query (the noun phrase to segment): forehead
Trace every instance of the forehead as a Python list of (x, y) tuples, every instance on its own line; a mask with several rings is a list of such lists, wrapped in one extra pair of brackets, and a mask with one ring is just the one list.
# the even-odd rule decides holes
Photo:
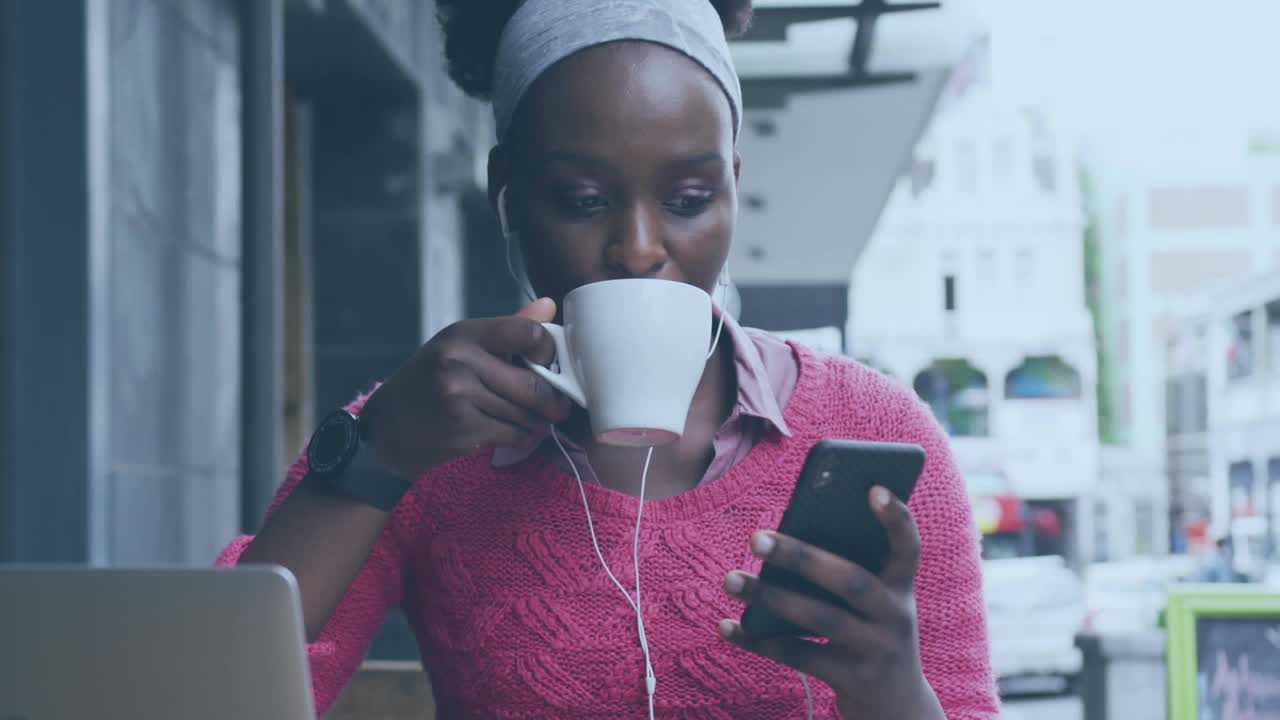
[(523, 101), (518, 119), (521, 135), (543, 149), (579, 148), (598, 151), (661, 144), (669, 152), (732, 151), (733, 117), (728, 98), (710, 73), (695, 61), (677, 51), (653, 43), (626, 41), (605, 44), (584, 50), (555, 65), (533, 85)]

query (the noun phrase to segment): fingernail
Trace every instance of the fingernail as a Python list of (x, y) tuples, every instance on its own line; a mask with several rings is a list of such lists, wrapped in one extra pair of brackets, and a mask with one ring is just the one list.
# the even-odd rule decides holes
[(738, 623), (730, 619), (722, 619), (718, 625), (718, 633), (722, 639), (728, 640), (732, 638), (737, 627)]
[(891, 494), (885, 487), (877, 486), (872, 489), (872, 502), (876, 510), (883, 510), (888, 507), (891, 501)]
[(754, 554), (760, 557), (767, 557), (776, 546), (776, 540), (766, 531), (759, 531), (752, 537), (752, 550)]
[(738, 571), (731, 571), (725, 577), (723, 585), (726, 592), (732, 595), (738, 595), (743, 589), (745, 585), (745, 579)]

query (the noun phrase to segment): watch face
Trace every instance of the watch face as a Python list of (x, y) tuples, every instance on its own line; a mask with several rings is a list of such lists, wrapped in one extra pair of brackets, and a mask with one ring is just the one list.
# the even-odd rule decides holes
[(357, 421), (345, 411), (340, 410), (328, 416), (321, 424), (314, 434), (308, 448), (308, 458), (309, 470), (322, 474), (340, 470), (349, 460), (354, 453), (358, 439), (358, 430)]

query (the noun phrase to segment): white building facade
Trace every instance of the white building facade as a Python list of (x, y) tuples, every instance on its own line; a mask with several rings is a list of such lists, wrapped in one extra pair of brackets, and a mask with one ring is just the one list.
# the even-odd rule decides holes
[(916, 389), (951, 435), (959, 463), (968, 475), (1004, 475), (1012, 492), (1029, 503), (1057, 511), (1066, 534), (1066, 553), (1077, 561), (1094, 557), (1093, 498), (1099, 473), (1096, 401), (1096, 349), (1084, 288), (1083, 216), (1076, 165), (1035, 110), (1004, 105), (981, 88), (939, 115), (919, 146), (912, 170), (898, 183), (876, 232), (853, 272), (847, 350)]
[[(1205, 392), (1211, 406), (1227, 384), (1198, 388), (1214, 370), (1214, 335), (1222, 327), (1207, 317), (1215, 302), (1212, 288), (1232, 285), (1280, 264), (1280, 155), (1251, 150), (1243, 137), (1231, 134), (1196, 134), (1188, 132), (1109, 149), (1088, 167), (1090, 198), (1099, 261), (1096, 294), (1103, 404), (1101, 427), (1104, 442), (1124, 448), (1130, 475), (1103, 481), (1109, 485), (1131, 489), (1131, 504), (1137, 506), (1136, 524), (1167, 528), (1173, 549), (1180, 550), (1203, 533), (1204, 516), (1212, 513), (1213, 468), (1206, 461), (1209, 439), (1194, 407), (1167, 407), (1176, 392), (1186, 396), (1185, 403), (1200, 402), (1193, 394)], [(1160, 494), (1168, 498), (1161, 518)], [(1149, 508), (1158, 516), (1144, 517)]]
[(1267, 575), (1267, 567), (1280, 564), (1276, 551), (1280, 543), (1280, 273), (1266, 272), (1232, 284), (1210, 295), (1201, 317), (1207, 330), (1207, 439), (1212, 528), (1214, 532), (1234, 537), (1237, 569), (1254, 576)]

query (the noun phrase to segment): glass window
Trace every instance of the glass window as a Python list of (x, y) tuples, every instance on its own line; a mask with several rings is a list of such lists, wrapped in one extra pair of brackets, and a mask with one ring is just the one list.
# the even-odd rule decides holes
[(936, 172), (934, 160), (930, 158), (917, 158), (912, 164), (909, 174), (909, 184), (912, 197), (918, 197), (928, 190), (934, 179)]
[(1165, 384), (1166, 435), (1176, 435), (1180, 433), (1181, 388), (1181, 384), (1178, 378), (1170, 378)]
[(936, 361), (916, 376), (913, 386), (917, 394), (928, 404), (943, 427), (950, 435), (964, 437), (989, 435), (989, 410), (988, 383), (986, 375), (963, 359), (942, 359)]
[(1255, 515), (1254, 490), (1255, 485), (1254, 468), (1252, 462), (1242, 461), (1230, 465), (1228, 471), (1231, 513), (1233, 517), (1247, 517)]
[(995, 142), (993, 158), (993, 176), (996, 183), (1001, 186), (1006, 186), (1010, 183), (1013, 173), (1013, 144), (1008, 138), (1001, 138)]
[(1082, 392), (1081, 381), (1078, 371), (1057, 356), (1028, 357), (1006, 377), (1005, 397), (1012, 399), (1068, 399), (1081, 397)]
[(1053, 194), (1056, 189), (1056, 168), (1054, 159), (1049, 153), (1038, 153), (1033, 160), (1033, 172), (1040, 189), (1046, 194)]
[(1204, 432), (1207, 428), (1207, 381), (1204, 373), (1188, 372), (1170, 378), (1166, 383), (1166, 421), (1168, 434), (1173, 435)]
[(1015, 253), (1015, 275), (1020, 293), (1026, 294), (1036, 287), (1035, 268), (1036, 259), (1034, 250), (1029, 247), (1020, 247)]
[(956, 168), (955, 172), (956, 186), (960, 192), (969, 193), (976, 191), (978, 183), (977, 160), (976, 153), (973, 143), (966, 141), (957, 142), (955, 150), (956, 156)]
[(984, 535), (981, 540), (981, 555), (983, 559), (992, 560), (1022, 557), (1024, 553), (1024, 541), (1021, 533), (996, 533)]
[(1248, 378), (1253, 374), (1255, 363), (1255, 350), (1253, 340), (1252, 313), (1248, 311), (1237, 314), (1228, 321), (1228, 347), (1227, 354), (1228, 378), (1234, 380)]
[(1268, 370), (1274, 374), (1280, 374), (1280, 300), (1276, 300), (1267, 304), (1265, 308), (1266, 318), (1266, 341), (1268, 357)]
[(1268, 557), (1274, 557), (1280, 549), (1280, 458), (1272, 458), (1268, 462), (1268, 520), (1270, 540), (1268, 548)]

